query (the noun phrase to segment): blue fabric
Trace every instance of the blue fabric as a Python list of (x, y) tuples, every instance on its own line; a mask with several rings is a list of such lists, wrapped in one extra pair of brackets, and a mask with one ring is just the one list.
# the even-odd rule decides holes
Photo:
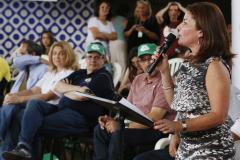
[(39, 62), (39, 58), (38, 56), (24, 55), (22, 56), (17, 57), (14, 59), (14, 63), (13, 65), (17, 67), (20, 71), (17, 77), (16, 78), (15, 82), (12, 87), (10, 92), (13, 93), (15, 93), (19, 91), (19, 87), (20, 87), (24, 79), (26, 72), (26, 67), (29, 66), (29, 73), (26, 86), (26, 89), (29, 89), (33, 87), (43, 76), (47, 71), (48, 70), (48, 66), (46, 64), (42, 64)]
[(18, 56), (14, 58), (13, 62), (13, 66), (17, 67), (19, 70), (24, 70), (27, 65), (38, 64), (40, 63), (40, 58), (39, 56), (25, 55), (20, 55), (22, 56)]
[(1, 107), (0, 114), (0, 137), (3, 141), (4, 140), (7, 132), (7, 129), (8, 131), (11, 124), (12, 120), (16, 113), (18, 113), (20, 110), (25, 108), (25, 104), (7, 104), (9, 105), (4, 105)]
[(18, 136), (20, 131), (20, 121), (24, 111), (23, 107), (13, 107), (15, 108), (19, 108), (19, 111), (14, 113), (16, 113), (18, 114), (14, 114), (14, 115), (11, 120), (11, 123), (6, 132), (6, 136), (2, 140), (0, 147), (0, 160), (3, 160), (2, 156), (2, 152), (5, 151), (9, 151), (13, 149), (14, 149), (17, 144), (18, 140)]
[(48, 116), (48, 115), (53, 113), (57, 111), (57, 106), (55, 105), (50, 104), (44, 101), (38, 100), (32, 100), (28, 101), (26, 108), (23, 115), (21, 133), (20, 131), (19, 142), (20, 144), (24, 144), (29, 148), (31, 148), (31, 145), (34, 137), (37, 131), (41, 126), (43, 122), (44, 117)]
[(125, 25), (124, 27), (123, 23), (126, 19), (125, 17), (121, 16), (115, 16), (113, 21), (112, 22), (114, 27), (117, 34), (117, 39), (120, 40), (125, 41), (124, 31)]

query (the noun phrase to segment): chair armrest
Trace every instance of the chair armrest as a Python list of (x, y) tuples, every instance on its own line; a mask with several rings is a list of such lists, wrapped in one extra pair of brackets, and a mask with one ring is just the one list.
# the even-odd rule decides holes
[(155, 145), (155, 149), (154, 147), (155, 150), (163, 149), (168, 145), (170, 144), (170, 140), (167, 136), (167, 138), (162, 138), (159, 140), (158, 141)]

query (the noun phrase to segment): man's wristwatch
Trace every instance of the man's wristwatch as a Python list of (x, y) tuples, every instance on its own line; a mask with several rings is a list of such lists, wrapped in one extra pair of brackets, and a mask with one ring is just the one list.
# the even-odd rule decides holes
[(181, 131), (185, 132), (186, 132), (186, 131), (188, 127), (188, 126), (185, 119), (184, 119), (182, 120), (181, 121), (182, 128), (183, 130)]

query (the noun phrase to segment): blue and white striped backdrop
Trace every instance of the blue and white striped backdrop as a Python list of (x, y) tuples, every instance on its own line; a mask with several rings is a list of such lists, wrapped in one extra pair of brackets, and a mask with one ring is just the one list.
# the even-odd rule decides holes
[(87, 34), (87, 20), (92, 16), (93, 12), (93, 0), (58, 0), (58, 2), (39, 2), (32, 0), (33, 1), (13, 0), (1, 0), (0, 3), (0, 56), (6, 57), (15, 50), (23, 39), (30, 39), (39, 42), (39, 38), (43, 30), (49, 30), (53, 32), (57, 40), (61, 40), (68, 41), (73, 46), (74, 50), (80, 51), (84, 51), (84, 46), (85, 38)]

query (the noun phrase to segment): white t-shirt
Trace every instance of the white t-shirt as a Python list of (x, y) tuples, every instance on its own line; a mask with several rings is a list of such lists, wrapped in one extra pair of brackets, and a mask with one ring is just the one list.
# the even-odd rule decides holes
[(110, 33), (115, 32), (114, 26), (113, 26), (112, 22), (108, 21), (107, 20), (107, 24), (103, 24), (97, 17), (91, 17), (88, 22), (88, 34), (86, 40), (86, 44), (85, 49), (91, 42), (95, 42), (98, 41), (102, 43), (106, 48), (107, 50), (108, 48), (108, 42), (106, 41), (94, 39), (92, 32), (91, 33), (90, 28), (95, 27), (97, 27), (100, 32)]
[[(69, 75), (74, 71), (72, 70), (64, 70), (60, 72), (51, 72), (49, 71), (45, 73), (41, 80), (40, 79), (36, 85), (37, 87), (41, 88), (41, 93), (45, 94), (46, 93), (53, 89), (55, 87), (56, 83)], [(59, 100), (59, 98), (57, 99), (48, 101), (48, 103), (54, 104), (58, 104)]]

